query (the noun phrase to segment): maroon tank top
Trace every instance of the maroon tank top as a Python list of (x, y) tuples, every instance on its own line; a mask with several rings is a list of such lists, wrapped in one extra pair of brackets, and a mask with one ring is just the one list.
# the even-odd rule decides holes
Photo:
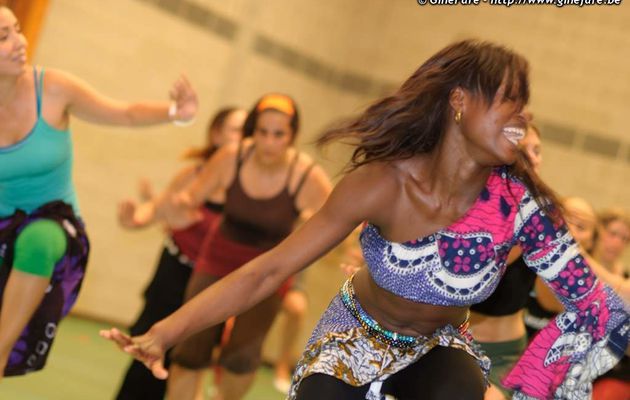
[(290, 234), (299, 216), (299, 211), (295, 205), (295, 199), (314, 164), (309, 165), (300, 180), (294, 193), (289, 193), (289, 184), (299, 157), (299, 152), (290, 164), (285, 185), (279, 193), (271, 197), (262, 199), (255, 199), (248, 196), (243, 189), (240, 178), (240, 171), (244, 162), (253, 152), (255, 146), (251, 146), (245, 155), (241, 155), (240, 148), (237, 160), (237, 166), (234, 180), (226, 192), (226, 196), (223, 219), (219, 228), (225, 237), (235, 242), (265, 250), (273, 247)]

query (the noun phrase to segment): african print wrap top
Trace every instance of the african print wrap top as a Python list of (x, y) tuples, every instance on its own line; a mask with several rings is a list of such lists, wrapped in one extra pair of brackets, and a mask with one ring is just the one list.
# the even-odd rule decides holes
[(361, 243), (366, 263), (375, 282), (384, 289), (409, 300), (443, 306), (464, 306), (484, 301), (495, 289), (505, 269), (508, 252), (516, 244), (520, 245), (526, 265), (544, 279), (564, 304), (566, 311), (558, 315), (532, 342), (516, 366), (504, 380), (505, 385), (516, 390), (515, 399), (582, 399), (589, 398), (592, 380), (613, 366), (626, 350), (630, 336), (629, 306), (594, 276), (564, 224), (552, 221), (539, 206), (523, 183), (509, 174), (507, 166), (493, 169), (484, 188), (472, 207), (458, 221), (428, 236), (402, 243), (391, 242), (383, 238), (375, 226), (367, 223), (361, 235)]

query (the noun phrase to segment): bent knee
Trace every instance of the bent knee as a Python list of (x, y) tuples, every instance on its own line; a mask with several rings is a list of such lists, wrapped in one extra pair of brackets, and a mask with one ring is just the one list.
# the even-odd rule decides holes
[(210, 366), (211, 362), (211, 349), (198, 349), (194, 347), (186, 345), (186, 342), (175, 347), (170, 354), (170, 358), (171, 362), (187, 369), (197, 370), (204, 369)]
[(32, 222), (26, 226), (18, 235), (15, 244), (15, 253), (13, 266), (16, 270), (40, 276), (49, 277), (51, 276), (55, 266), (61, 259), (66, 252), (67, 244), (66, 236), (63, 230), (59, 224), (51, 220), (43, 219)]
[(219, 363), (229, 371), (236, 374), (244, 374), (256, 371), (261, 364), (261, 353), (260, 349), (239, 349), (236, 351), (230, 352), (226, 354), (222, 354)]

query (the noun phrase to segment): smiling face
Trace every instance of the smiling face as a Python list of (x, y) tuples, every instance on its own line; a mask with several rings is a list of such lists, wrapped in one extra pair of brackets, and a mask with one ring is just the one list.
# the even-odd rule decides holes
[[(490, 165), (511, 164), (515, 162), (518, 142), (525, 137), (527, 125), (527, 119), (523, 109), (525, 104), (517, 98), (516, 94), (506, 94), (506, 86), (505, 81), (498, 90), (490, 104), (480, 95), (473, 94), (467, 91), (462, 101), (463, 115), (460, 125), (461, 133), (466, 139), (469, 152), (476, 161), (483, 165)], [(512, 88), (513, 93), (519, 92)]]
[(11, 10), (5, 7), (0, 7), (0, 74), (5, 75), (17, 75), (21, 73), (26, 63), (26, 54), (27, 42), (21, 31), (19, 23)]
[(266, 164), (274, 164), (283, 161), (286, 155), (288, 150), (292, 145), (294, 132), (291, 127), (291, 117), (285, 113), (271, 109), (259, 113), (253, 134), (253, 138), (256, 146), (256, 153), (259, 160)]

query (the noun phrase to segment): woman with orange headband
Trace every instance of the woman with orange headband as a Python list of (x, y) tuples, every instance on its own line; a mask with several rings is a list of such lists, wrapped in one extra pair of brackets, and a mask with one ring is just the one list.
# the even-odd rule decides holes
[[(247, 116), (243, 129), (244, 140), (238, 144), (222, 146), (208, 162), (188, 191), (192, 198), (181, 197), (175, 201), (187, 203), (204, 202), (207, 193), (213, 193), (215, 200), (224, 203), (223, 216), (217, 227), (206, 236), (186, 291), (186, 300), (191, 298), (226, 275), (273, 247), (290, 234), (299, 218), (307, 218), (323, 204), (332, 188), (326, 173), (306, 155), (295, 148), (294, 143), (299, 127), (299, 115), (294, 101), (286, 95), (270, 94), (261, 98)], [(227, 345), (223, 346), (218, 362), (223, 367), (217, 395), (221, 399), (240, 399), (250, 387), (261, 358), (261, 349), (265, 336), (281, 306), (283, 296), (291, 283), (286, 282), (279, 290), (250, 310), (237, 317)], [(197, 370), (207, 367), (211, 362), (213, 351), (220, 343), (224, 327), (221, 323), (191, 337), (173, 349), (167, 392), (168, 399), (193, 399), (198, 377)], [(161, 204), (166, 219), (171, 214), (181, 219), (180, 214), (167, 204)]]

